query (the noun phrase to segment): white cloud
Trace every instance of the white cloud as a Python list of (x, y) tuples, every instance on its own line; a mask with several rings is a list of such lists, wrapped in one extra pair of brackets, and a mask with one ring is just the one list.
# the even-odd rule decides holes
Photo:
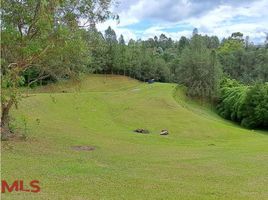
[(212, 35), (216, 35), (222, 38), (229, 36), (234, 32), (243, 32), (244, 36), (248, 36), (255, 41), (259, 41), (260, 39), (265, 37), (265, 32), (268, 32), (268, 12), (267, 14), (268, 6), (268, 2), (264, 0), (262, 1), (256, 1), (252, 3), (247, 6), (239, 7), (233, 7), (229, 5), (228, 6), (224, 5), (218, 7), (199, 18), (192, 17), (192, 18), (185, 20), (185, 23), (191, 24), (194, 27), (200, 28), (204, 34)]
[[(193, 27), (198, 27), (200, 34), (216, 35), (221, 38), (230, 36), (234, 32), (241, 31), (245, 36), (249, 36), (251, 40), (258, 42), (262, 42), (265, 36), (265, 32), (268, 32), (268, 0), (250, 1), (246, 0), (242, 1), (237, 1), (205, 0), (200, 1), (194, 0), (163, 0), (159, 1), (153, 0), (132, 0), (130, 1), (124, 1), (123, 6), (119, 9), (120, 23), (110, 20), (102, 24), (98, 24), (97, 27), (102, 33), (109, 25), (116, 31), (117, 35), (123, 34), (127, 42), (130, 38), (137, 39), (139, 38), (146, 39), (150, 37), (158, 36), (162, 33), (177, 40), (183, 35), (188, 37), (191, 35)], [(135, 24), (144, 22), (145, 21), (153, 21), (154, 25), (143, 30), (135, 29)], [(187, 29), (181, 29), (178, 31), (172, 30), (174, 31), (166, 30), (178, 27), (185, 27), (186, 24)], [(132, 25), (132, 29), (127, 28), (128, 25)]]

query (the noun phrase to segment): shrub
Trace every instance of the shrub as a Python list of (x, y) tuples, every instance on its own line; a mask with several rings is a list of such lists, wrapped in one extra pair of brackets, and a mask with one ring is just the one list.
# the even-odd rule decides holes
[(224, 79), (220, 85), (220, 94), (219, 101), (217, 107), (218, 113), (223, 117), (239, 123), (243, 126), (248, 128), (267, 127), (268, 125), (268, 84), (257, 84), (253, 86), (246, 86), (238, 83), (237, 81), (228, 79)]

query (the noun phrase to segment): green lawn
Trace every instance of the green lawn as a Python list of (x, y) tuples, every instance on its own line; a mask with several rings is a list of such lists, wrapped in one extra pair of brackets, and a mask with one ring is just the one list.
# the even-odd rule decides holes
[[(150, 85), (120, 76), (91, 76), (80, 83), (65, 83), (39, 88), (30, 92), (30, 96), (22, 101), (18, 110), (14, 110), (13, 114), (22, 133), (26, 132), (24, 126), (26, 121), (27, 141), (18, 141), (2, 142), (2, 179), (10, 181), (21, 179), (28, 181), (36, 179), (41, 181), (41, 193), (8, 193), (1, 195), (3, 199), (86, 200), (105, 200), (138, 199), (153, 200), (160, 199), (167, 200), (171, 199), (208, 200), (212, 199), (243, 200), (251, 199), (256, 200), (268, 200), (268, 132), (247, 130), (222, 119), (206, 107), (202, 107), (186, 98), (182, 88), (176, 88), (175, 84), (154, 83)], [(95, 151), (77, 151), (70, 148), (77, 145), (94, 146)], [(135, 128), (145, 128), (150, 130), (150, 134), (146, 135), (133, 133)], [(167, 129), (171, 132), (169, 136), (159, 136), (160, 129)]]

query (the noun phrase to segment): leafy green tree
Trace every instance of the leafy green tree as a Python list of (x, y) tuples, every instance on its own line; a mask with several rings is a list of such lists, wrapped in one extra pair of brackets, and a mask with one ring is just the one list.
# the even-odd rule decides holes
[(268, 127), (268, 85), (261, 84), (257, 84), (251, 88), (250, 89), (246, 95), (244, 102), (241, 107), (240, 110), (242, 116), (241, 125), (248, 128), (261, 127)]
[(264, 82), (268, 82), (268, 48), (262, 48), (257, 50), (255, 56), (256, 62), (251, 66), (253, 69), (252, 73), (255, 81)]
[(217, 36), (210, 36), (212, 37), (207, 36), (203, 36), (204, 39), (206, 44), (207, 48), (212, 49), (217, 49), (219, 46), (219, 40)]
[(236, 40), (242, 42), (244, 41), (243, 37), (243, 33), (239, 32), (236, 32), (232, 33), (230, 38), (234, 40)]
[(116, 34), (114, 30), (109, 26), (105, 32), (105, 39), (108, 46), (107, 57), (107, 62), (108, 72), (113, 74), (114, 70), (114, 58), (116, 54), (116, 46), (118, 43)]
[(179, 82), (185, 84), (188, 88), (188, 94), (191, 96), (203, 97), (201, 98), (207, 97), (212, 98), (216, 93), (221, 73), (220, 68), (218, 62), (216, 58), (216, 51), (210, 51), (205, 45), (204, 41), (201, 36), (195, 34), (191, 40), (189, 48), (185, 48), (182, 53), (180, 60), (179, 67), (177, 73)]
[(105, 30), (105, 38), (106, 42), (110, 45), (115, 44), (117, 44), (118, 40), (117, 42), (117, 37), (115, 32), (110, 26), (106, 29), (108, 30)]
[(119, 38), (119, 42), (118, 43), (123, 46), (125, 45), (125, 41), (123, 35), (121, 34)]
[(267, 80), (267, 72), (268, 74), (267, 65), (267, 49), (261, 47), (257, 47), (249, 43), (248, 38), (244, 42), (241, 33), (234, 33), (231, 37), (223, 42), (220, 46), (218, 50), (218, 58), (221, 64), (226, 75), (247, 84), (251, 84), (257, 81), (266, 82)]
[(172, 47), (173, 43), (172, 39), (167, 37), (165, 34), (161, 34), (159, 38), (158, 44), (160, 48), (161, 47), (164, 51), (165, 50)]
[(178, 47), (181, 52), (185, 47), (189, 46), (189, 40), (184, 36), (182, 36), (179, 41), (178, 46)]
[[(1, 108), (2, 106), (1, 125), (2, 139), (8, 138), (10, 134), (9, 126), (10, 116), (9, 118), (10, 109), (15, 105), (17, 105), (21, 97), (19, 86), (25, 84), (25, 72), (37, 77), (28, 77), (28, 82), (32, 82), (49, 77), (65, 77), (80, 71), (76, 68), (85, 66), (88, 60), (87, 49), (86, 45), (83, 43), (82, 34), (80, 30), (80, 22), (83, 20), (90, 24), (103, 21), (112, 15), (109, 10), (110, 0), (99, 0), (95, 1), (89, 0), (70, 1), (66, 0), (58, 1), (36, 0), (37, 1), (27, 0), (20, 1), (14, 0), (2, 1), (1, 10), (1, 34), (2, 38), (1, 43), (1, 50), (2, 58), (1, 62), (2, 68), (2, 83)], [(33, 69), (37, 72), (32, 74)]]
[(219, 60), (223, 67), (223, 70), (226, 74), (232, 78), (236, 78), (236, 79), (241, 76), (241, 70), (242, 72), (241, 66), (239, 63), (239, 61), (243, 58), (241, 58), (243, 54), (244, 48), (244, 44), (240, 39), (236, 40), (238, 39), (229, 38), (222, 43), (217, 51), (218, 51), (218, 56)]

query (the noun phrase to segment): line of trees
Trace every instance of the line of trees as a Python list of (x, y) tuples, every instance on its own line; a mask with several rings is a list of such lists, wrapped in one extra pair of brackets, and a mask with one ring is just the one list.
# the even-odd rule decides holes
[[(255, 45), (249, 42), (249, 37), (244, 38), (241, 32), (233, 33), (230, 37), (220, 41), (217, 36), (198, 35), (198, 30), (194, 29), (191, 38), (181, 37), (179, 41), (175, 41), (163, 34), (144, 40), (131, 40), (126, 43), (123, 35), (117, 36), (114, 30), (109, 26), (103, 35), (95, 27), (95, 23), (102, 22), (109, 18), (117, 19), (117, 16), (109, 11), (112, 0), (87, 0), (71, 1), (65, 0), (57, 1), (38, 0), (34, 1), (30, 0), (19, 1), (15, 0), (2, 1), (1, 12), (1, 69), (1, 86), (2, 90), (1, 101), (1, 128), (2, 136), (7, 137), (9, 133), (9, 113), (11, 108), (17, 105), (22, 96), (18, 87), (23, 86), (32, 87), (39, 84), (44, 84), (64, 78), (77, 77), (82, 73), (120, 74), (138, 79), (142, 81), (146, 81), (153, 78), (157, 81), (166, 82), (176, 82), (187, 86), (189, 96), (208, 99), (215, 102), (220, 98), (220, 106), (224, 102), (223, 98), (228, 95), (223, 94), (220, 82), (223, 77), (227, 77), (237, 80), (242, 84), (252, 85), (258, 82), (260, 86), (253, 90), (259, 90), (268, 80), (268, 35), (263, 45)], [(224, 113), (225, 106), (221, 106), (220, 112)], [(227, 115), (221, 114), (227, 118), (234, 119)], [(262, 122), (253, 126), (262, 126)], [(265, 106), (265, 116), (268, 111)], [(264, 103), (268, 104), (266, 98)]]
[[(83, 36), (90, 59), (84, 70), (90, 73), (117, 74), (128, 76), (144, 81), (151, 79), (162, 82), (176, 82), (188, 86), (187, 94), (192, 97), (206, 99), (217, 105), (218, 110), (220, 115), (228, 119), (238, 122), (243, 126), (250, 128), (266, 126), (268, 111), (267, 107), (268, 103), (265, 82), (268, 82), (268, 52), (267, 43), (263, 45), (255, 45), (249, 42), (249, 37), (243, 38), (243, 34), (239, 32), (233, 33), (229, 38), (224, 39), (220, 42), (217, 36), (203, 36), (199, 34), (197, 29), (194, 29), (191, 38), (181, 37), (180, 41), (174, 41), (163, 34), (158, 37), (151, 38), (147, 40), (130, 40), (127, 45), (123, 35), (117, 36), (114, 30), (110, 27), (105, 31), (104, 35), (93, 28), (83, 32)], [(236, 80), (240, 82), (239, 87), (227, 87), (221, 80), (225, 77)], [(261, 93), (257, 95), (251, 94), (253, 91)], [(255, 104), (249, 105), (249, 101), (255, 101)], [(257, 86), (250, 86), (257, 84)], [(243, 103), (241, 99), (243, 96)]]
[(163, 34), (159, 37), (150, 38), (146, 40), (130, 40), (126, 45), (123, 35), (117, 37), (115, 31), (109, 27), (103, 35), (96, 30), (90, 30), (87, 32), (91, 45), (92, 60), (88, 67), (89, 71), (96, 73), (113, 73), (125, 75), (144, 81), (153, 78), (158, 81), (165, 82), (175, 82), (183, 84), (188, 87), (188, 95), (196, 97), (214, 99), (217, 97), (219, 90), (219, 83), (222, 77), (225, 76), (239, 81), (244, 84), (253, 84), (256, 82), (264, 83), (268, 81), (268, 52), (267, 45), (255, 45), (249, 42), (249, 37), (243, 38), (243, 34), (239, 32), (233, 33), (229, 38), (224, 39), (220, 42), (217, 36), (203, 36), (199, 34), (197, 29), (194, 29), (192, 37), (188, 38), (182, 36), (179, 41), (174, 41)]
[[(123, 35), (117, 36), (114, 30), (110, 26), (104, 33), (98, 32), (94, 26), (86, 30), (79, 28), (74, 30), (67, 26), (61, 26), (53, 36), (57, 38), (53, 43), (53, 47), (46, 51), (42, 58), (42, 63), (32, 64), (30, 68), (23, 71), (22, 75), (24, 80), (24, 85), (44, 84), (47, 82), (54, 81), (62, 77), (68, 77), (68, 72), (74, 72), (74, 74), (89, 72), (87, 73), (119, 74), (129, 76), (144, 81), (154, 78), (156, 80), (162, 82), (176, 82), (184, 84), (188, 87), (188, 94), (192, 96), (206, 97), (211, 98), (216, 95), (219, 87), (219, 81), (223, 75), (241, 82), (245, 84), (252, 84), (256, 82), (261, 82), (263, 83), (268, 81), (268, 52), (267, 45), (255, 45), (248, 42), (248, 36), (244, 41), (242, 32), (233, 33), (229, 38), (224, 39), (220, 42), (217, 36), (201, 36), (196, 28), (191, 38), (181, 37), (180, 41), (175, 41), (162, 34), (158, 37), (150, 38), (146, 40), (136, 40), (131, 39), (127, 44)], [(11, 48), (13, 44), (6, 40), (3, 47)], [(9, 55), (2, 51), (5, 59), (1, 62), (5, 65)], [(11, 33), (6, 30), (2, 31), (3, 38)], [(42, 41), (35, 43), (37, 47), (41, 43), (44, 45)], [(38, 49), (35, 45), (28, 48)], [(23, 52), (15, 52), (19, 55)]]

